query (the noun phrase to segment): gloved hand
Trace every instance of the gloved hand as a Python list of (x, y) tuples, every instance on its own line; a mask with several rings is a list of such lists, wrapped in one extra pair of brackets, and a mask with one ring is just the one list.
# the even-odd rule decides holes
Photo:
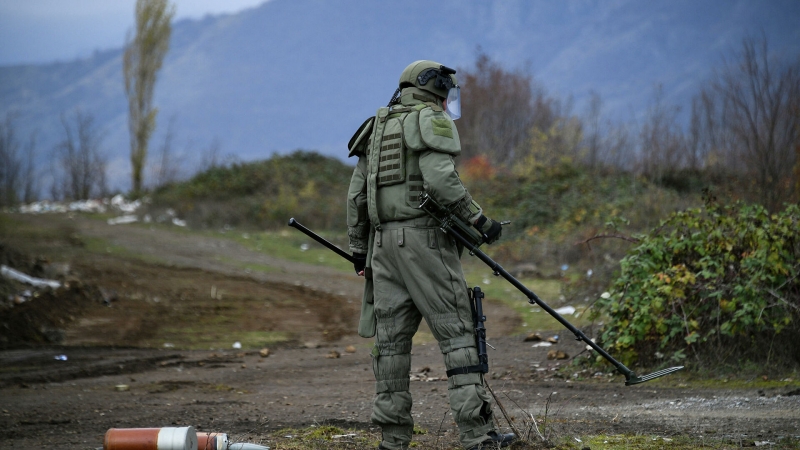
[(354, 268), (357, 275), (362, 275), (366, 265), (366, 260), (367, 256), (366, 254), (358, 253), (353, 252), (352, 255), (354, 259)]
[(483, 237), (484, 243), (490, 244), (501, 238), (502, 228), (501, 222), (497, 222), (483, 215), (481, 215), (473, 226), (480, 231)]

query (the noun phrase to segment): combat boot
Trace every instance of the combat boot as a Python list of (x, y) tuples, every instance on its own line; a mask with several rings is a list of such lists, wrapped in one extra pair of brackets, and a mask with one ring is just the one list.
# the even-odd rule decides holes
[(514, 433), (500, 434), (494, 431), (487, 432), (489, 438), (474, 446), (467, 450), (487, 450), (505, 447), (516, 441), (516, 437)]

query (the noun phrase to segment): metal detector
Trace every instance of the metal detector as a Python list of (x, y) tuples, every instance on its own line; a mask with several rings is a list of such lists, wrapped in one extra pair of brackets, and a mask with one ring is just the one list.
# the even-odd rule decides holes
[(638, 376), (631, 370), (608, 354), (605, 350), (596, 344), (583, 333), (560, 315), (518, 280), (510, 274), (500, 265), (484, 253), (471, 241), (467, 239), (456, 229), (464, 228), (464, 223), (449, 210), (440, 205), (424, 191), (420, 196), (420, 209), (425, 211), (439, 222), (441, 230), (452, 236), (474, 255), (491, 268), (495, 276), (501, 276), (514, 286), (528, 298), (530, 304), (536, 304), (553, 317), (576, 336), (576, 340), (584, 342), (612, 364), (626, 377), (625, 384), (627, 386), (643, 383), (681, 370), (685, 366), (678, 366), (660, 370), (644, 376)]

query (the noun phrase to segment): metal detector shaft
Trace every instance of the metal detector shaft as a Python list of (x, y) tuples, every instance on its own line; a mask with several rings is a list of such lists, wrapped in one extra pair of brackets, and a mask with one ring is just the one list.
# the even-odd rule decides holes
[(501, 276), (529, 298), (529, 303), (534, 303), (539, 306), (575, 335), (578, 341), (583, 341), (603, 357), (616, 367), (616, 369), (626, 377), (626, 386), (643, 382), (681, 370), (683, 366), (675, 367), (656, 372), (638, 378), (634, 372), (615, 359), (602, 348), (596, 344), (582, 332), (565, 319), (519, 281), (505, 270), (502, 266), (493, 260), (446, 223), (442, 223), (442, 229), (463, 244), (468, 250), (491, 268), (495, 275)]
[(297, 229), (321, 244), (339, 255), (351, 263), (355, 263), (355, 259), (350, 255), (330, 242), (318, 235), (295, 220), (294, 218), (290, 218), (288, 225)]

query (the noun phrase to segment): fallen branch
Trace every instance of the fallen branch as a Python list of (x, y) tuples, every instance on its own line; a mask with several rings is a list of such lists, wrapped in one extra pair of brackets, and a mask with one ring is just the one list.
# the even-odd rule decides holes
[(598, 234), (594, 236), (582, 241), (575, 242), (574, 246), (575, 245), (583, 244), (587, 244), (591, 241), (596, 239), (605, 238), (615, 238), (620, 239), (634, 243), (639, 243), (640, 241), (639, 239), (619, 234)]
[(487, 380), (484, 378), (484, 384), (489, 391), (493, 398), (500, 409), (504, 417), (512, 430), (514, 431), (515, 435), (521, 438), (523, 436), (520, 432), (512, 422), (505, 409), (503, 405), (499, 399), (490, 386)]
[(798, 311), (800, 311), (800, 307), (797, 306), (784, 299), (784, 298), (778, 295), (775, 291), (771, 289), (767, 289), (767, 292), (786, 305)]

